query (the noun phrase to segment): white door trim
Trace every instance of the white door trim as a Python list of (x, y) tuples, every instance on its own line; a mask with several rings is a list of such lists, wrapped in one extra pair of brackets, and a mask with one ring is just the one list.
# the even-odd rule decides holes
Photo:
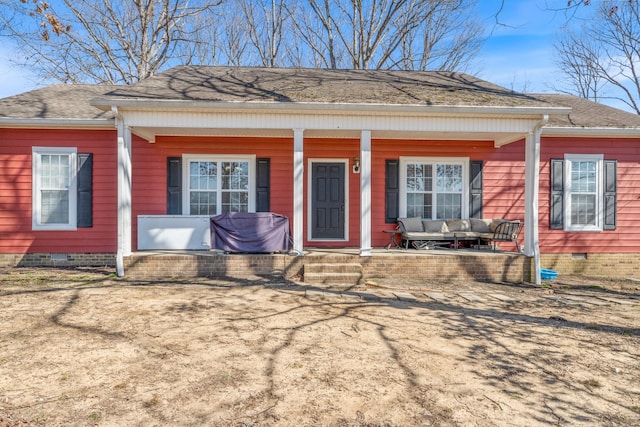
[[(309, 242), (347, 242), (349, 239), (349, 183), (349, 158), (309, 158), (307, 165), (308, 174), (307, 178), (307, 234)], [(344, 237), (341, 239), (312, 238), (312, 228), (313, 224), (312, 219), (312, 170), (313, 172), (312, 165), (315, 163), (344, 163), (344, 196), (345, 200), (344, 223)]]

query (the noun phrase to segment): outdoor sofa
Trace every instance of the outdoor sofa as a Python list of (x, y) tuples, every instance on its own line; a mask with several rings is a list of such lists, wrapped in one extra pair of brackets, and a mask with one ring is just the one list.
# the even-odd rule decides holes
[(450, 247), (452, 242), (453, 248), (458, 249), (460, 241), (474, 241), (477, 248), (487, 245), (492, 245), (495, 253), (496, 243), (501, 241), (514, 243), (516, 247), (516, 252), (520, 252), (518, 237), (522, 229), (523, 224), (519, 221), (514, 221), (503, 219), (463, 219), (441, 220), (424, 220), (419, 217), (398, 218), (398, 228), (403, 246), (406, 250), (410, 244), (416, 248)]

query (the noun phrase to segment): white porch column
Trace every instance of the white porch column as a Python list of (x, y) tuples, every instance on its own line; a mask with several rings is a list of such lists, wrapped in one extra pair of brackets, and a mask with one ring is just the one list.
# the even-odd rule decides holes
[(131, 254), (131, 195), (132, 191), (131, 172), (131, 130), (124, 122), (121, 116), (115, 111), (117, 119), (117, 183), (117, 244), (116, 265), (117, 275), (120, 277), (124, 276), (124, 266), (123, 257)]
[(540, 269), (540, 260), (538, 222), (539, 198), (540, 144), (541, 128), (546, 122), (547, 116), (526, 136), (525, 151), (525, 215), (524, 230), (525, 234), (524, 243), (524, 254), (534, 258), (533, 277), (536, 284), (541, 284)]
[(294, 145), (293, 168), (294, 172), (293, 177), (294, 182), (293, 189), (293, 250), (300, 255), (304, 255), (303, 250), (303, 245), (304, 229), (303, 225), (304, 215), (304, 163), (303, 136), (304, 129), (294, 129)]
[(371, 195), (371, 130), (362, 130), (360, 141), (360, 233), (360, 256), (372, 256), (371, 235), (371, 206), (372, 202)]

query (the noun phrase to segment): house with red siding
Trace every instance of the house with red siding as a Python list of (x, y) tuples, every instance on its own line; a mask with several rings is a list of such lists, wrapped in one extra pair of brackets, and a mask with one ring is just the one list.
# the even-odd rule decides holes
[(290, 219), (293, 254), (302, 255), (309, 248), (356, 248), (360, 257), (370, 257), (389, 242), (389, 236), (381, 231), (394, 229), (398, 217), (420, 216), (424, 219), (507, 218), (524, 222), (522, 256), (531, 260), (534, 281), (539, 282), (541, 265), (567, 273), (582, 272), (597, 275), (629, 275), (640, 267), (640, 189), (640, 116), (567, 95), (534, 95), (515, 92), (465, 74), (437, 72), (248, 68), (180, 66), (130, 86), (55, 85), (0, 100), (0, 216), (0, 264), (5, 265), (32, 265), (61, 259), (71, 264), (115, 265), (119, 275), (125, 274), (126, 261), (138, 251), (210, 250), (209, 217), (227, 212), (275, 212)]

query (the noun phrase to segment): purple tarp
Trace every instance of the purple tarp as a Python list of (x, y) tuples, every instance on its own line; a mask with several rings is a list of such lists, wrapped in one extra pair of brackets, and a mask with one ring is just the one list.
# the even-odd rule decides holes
[(290, 249), (289, 228), (289, 219), (285, 216), (269, 212), (247, 213), (239, 213), (227, 213), (211, 217), (211, 248), (228, 252), (268, 253)]

